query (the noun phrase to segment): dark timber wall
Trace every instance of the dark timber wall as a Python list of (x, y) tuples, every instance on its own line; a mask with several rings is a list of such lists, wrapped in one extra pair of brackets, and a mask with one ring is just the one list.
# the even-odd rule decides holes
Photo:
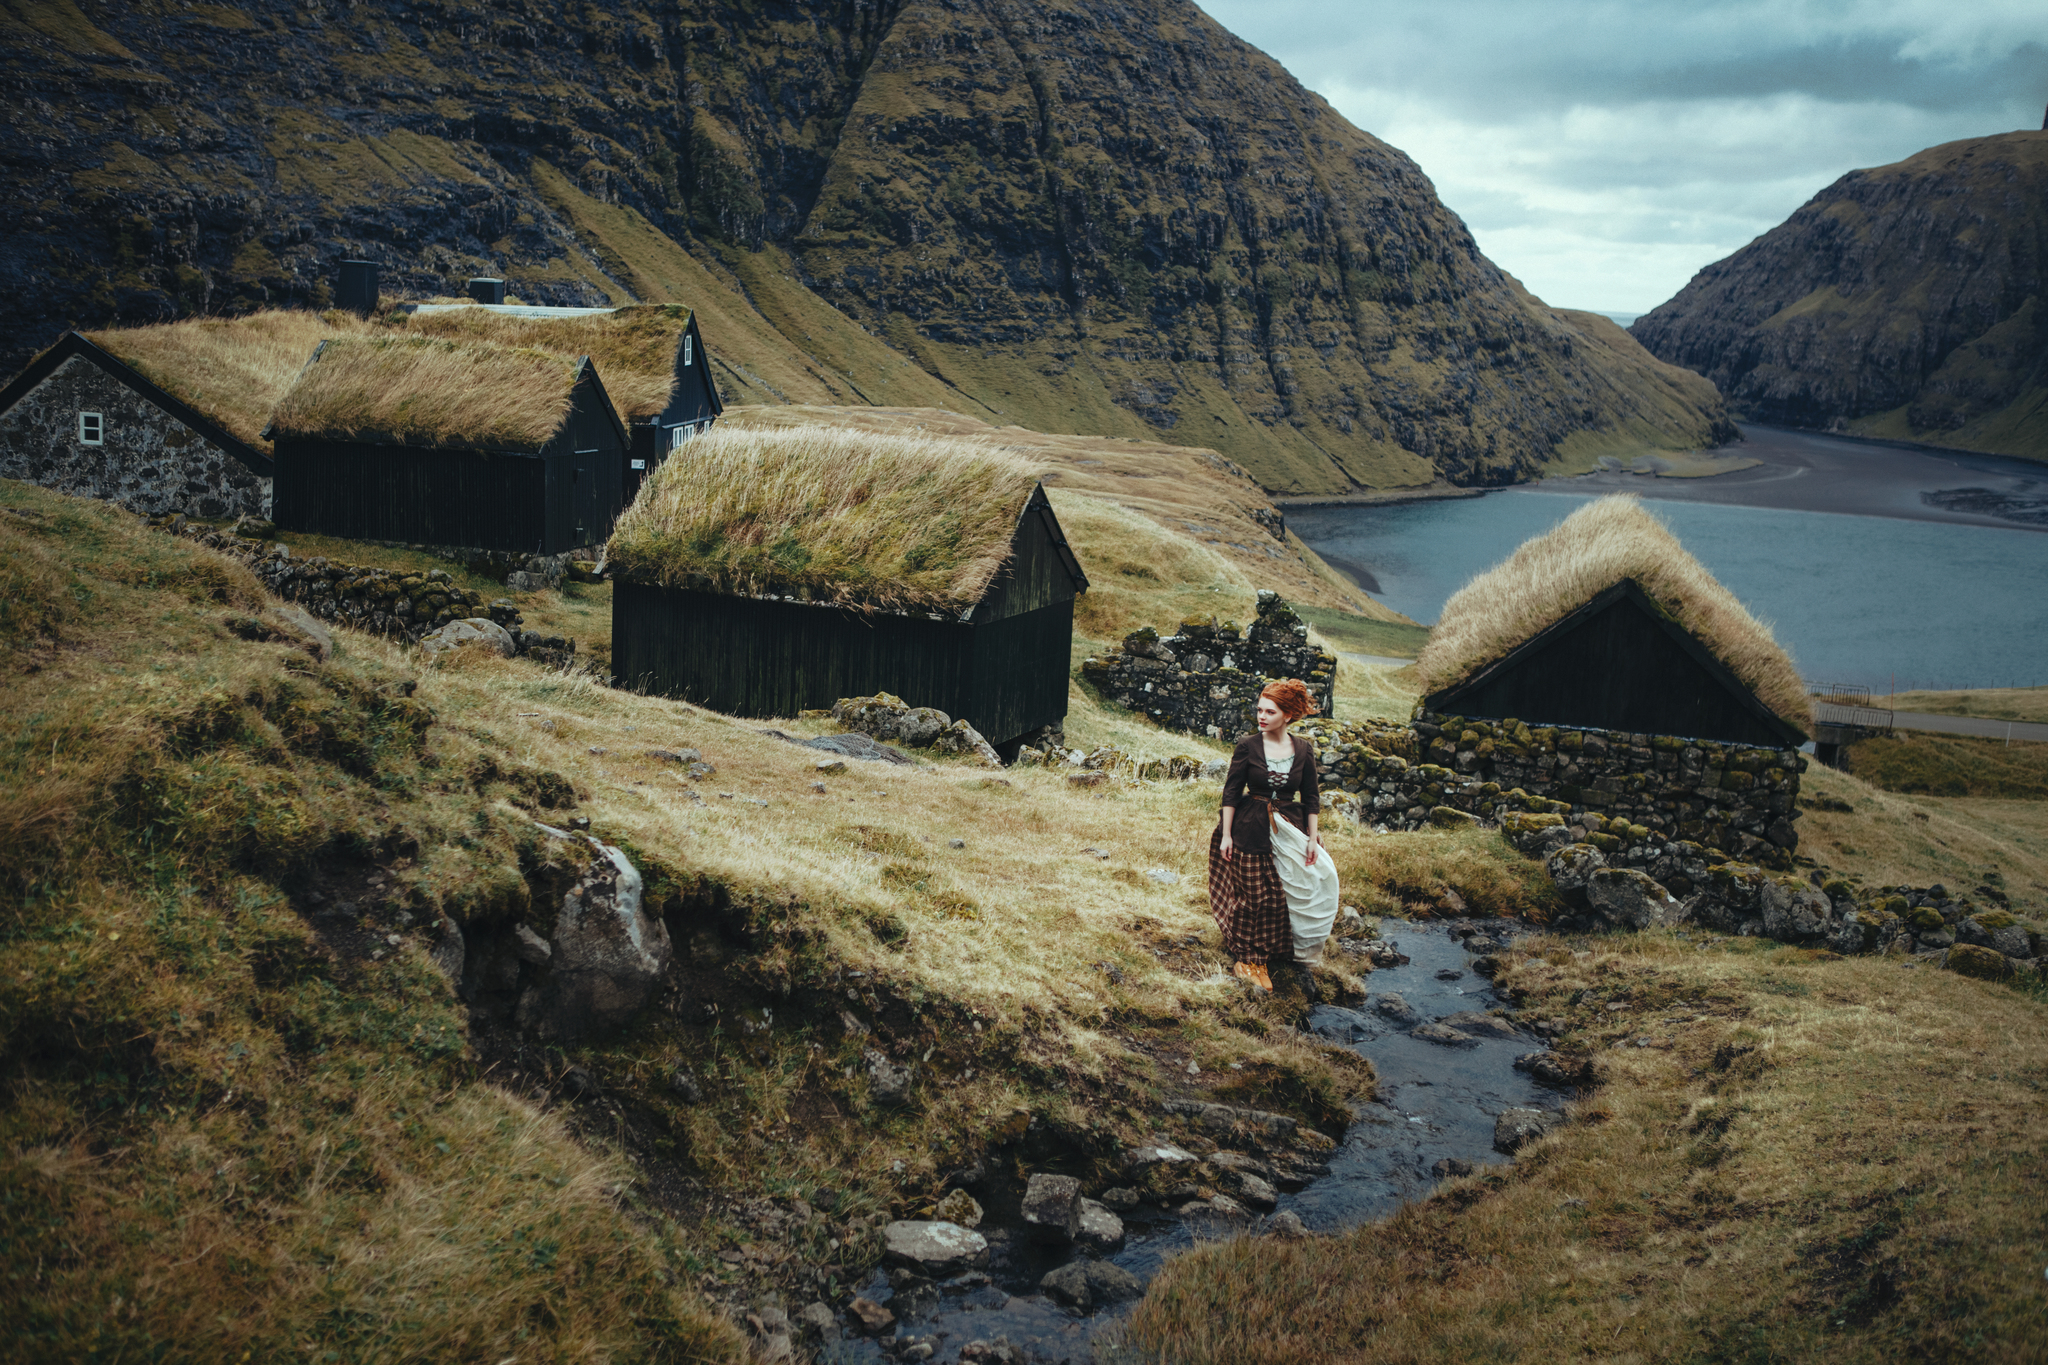
[(1623, 581), (1461, 684), (1432, 695), (1426, 702), (1431, 712), (1516, 720), (1535, 726), (1564, 726), (1728, 741), (1775, 748), (1801, 744), (1806, 736), (1774, 714), (1701, 644), (1660, 611), (1631, 579)]
[(997, 746), (1065, 717), (1073, 598), (987, 624), (973, 625), (954, 619), (862, 613), (849, 609), (620, 582), (615, 584), (613, 604), (613, 669), (624, 685), (685, 699), (723, 712), (751, 716), (792, 716), (805, 709), (826, 708), (841, 698), (887, 691), (966, 720)]

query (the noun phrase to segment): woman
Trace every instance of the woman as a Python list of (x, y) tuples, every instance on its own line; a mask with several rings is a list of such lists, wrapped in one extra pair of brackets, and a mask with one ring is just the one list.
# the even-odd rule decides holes
[(1288, 734), (1288, 724), (1316, 712), (1316, 705), (1304, 682), (1290, 679), (1271, 682), (1263, 690), (1255, 712), (1258, 731), (1238, 741), (1226, 776), (1218, 826), (1212, 834), (1209, 879), (1211, 905), (1238, 977), (1267, 992), (1273, 988), (1267, 961), (1291, 960), (1305, 996), (1312, 1001), (1320, 997), (1309, 970), (1329, 935), (1338, 907), (1339, 886), (1334, 866), (1318, 839), (1319, 788), (1312, 743)]

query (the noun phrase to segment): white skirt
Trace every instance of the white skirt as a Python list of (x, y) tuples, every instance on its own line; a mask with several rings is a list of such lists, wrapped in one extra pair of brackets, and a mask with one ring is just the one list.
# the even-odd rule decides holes
[(1295, 962), (1314, 963), (1331, 932), (1339, 908), (1340, 882), (1328, 849), (1319, 849), (1314, 865), (1307, 864), (1308, 836), (1283, 818), (1271, 816), (1274, 865), (1285, 892), (1293, 938)]

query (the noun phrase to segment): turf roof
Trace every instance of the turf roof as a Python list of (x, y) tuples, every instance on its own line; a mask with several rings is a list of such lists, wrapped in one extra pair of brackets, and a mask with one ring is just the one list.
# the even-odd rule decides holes
[(870, 433), (841, 427), (813, 426), (774, 430), (716, 429), (682, 447), (652, 475), (614, 530), (607, 557), (616, 572), (633, 581), (746, 595), (775, 594), (869, 606), (957, 611), (978, 602), (1008, 558), (1018, 520), (1038, 480), (1034, 465), (1008, 452), (974, 440)]
[(274, 436), (387, 442), (414, 446), (537, 451), (556, 436), (570, 412), (581, 360), (537, 349), (462, 344), (417, 336), (341, 337), (325, 342), (274, 411), (271, 429)]
[(1416, 666), (1424, 693), (1435, 694), (1465, 681), (1622, 580), (1631, 579), (1777, 715), (1804, 730), (1810, 727), (1810, 701), (1799, 671), (1765, 624), (1759, 621), (1683, 547), (1670, 531), (1632, 496), (1619, 493), (1582, 506), (1549, 532), (1525, 542), (1505, 561), (1470, 581), (1447, 601)]
[(674, 392), (677, 353), (692, 313), (679, 305), (636, 305), (588, 316), (539, 318), (497, 313), (483, 307), (456, 307), (406, 315), (394, 323), (413, 334), (458, 341), (530, 348), (592, 358), (623, 424), (658, 415), (666, 408)]

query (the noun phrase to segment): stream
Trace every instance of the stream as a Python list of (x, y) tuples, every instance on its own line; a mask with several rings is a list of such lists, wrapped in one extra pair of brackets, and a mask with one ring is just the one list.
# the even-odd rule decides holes
[[(1515, 1057), (1548, 1047), (1535, 1033), (1494, 1025), (1502, 1033), (1451, 1046), (1411, 1036), (1409, 1031), (1464, 1012), (1482, 1013), (1504, 1004), (1489, 980), (1475, 972), (1460, 927), (1500, 944), (1518, 927), (1503, 921), (1410, 922), (1390, 919), (1381, 922), (1382, 939), (1410, 961), (1374, 968), (1366, 978), (1368, 1001), (1356, 1007), (1321, 1005), (1309, 1012), (1307, 1028), (1372, 1060), (1379, 1077), (1376, 1099), (1360, 1105), (1339, 1147), (1325, 1158), (1330, 1171), (1295, 1193), (1281, 1195), (1274, 1214), (1291, 1211), (1314, 1233), (1336, 1232), (1379, 1219), (1429, 1192), (1439, 1180), (1432, 1169), (1446, 1159), (1475, 1166), (1509, 1160), (1493, 1150), (1494, 1119), (1506, 1108), (1559, 1109), (1567, 1098), (1513, 1068)], [(846, 1364), (925, 1359), (947, 1365), (970, 1343), (1008, 1339), (1014, 1362), (1083, 1365), (1096, 1359), (1095, 1339), (1121, 1322), (1130, 1305), (1084, 1314), (1057, 1304), (1038, 1289), (1043, 1274), (1077, 1256), (1074, 1250), (1041, 1248), (1022, 1236), (1014, 1207), (989, 1206), (981, 1231), (991, 1246), (986, 1270), (897, 1294), (883, 1269), (859, 1292), (897, 1314), (897, 1324), (883, 1340), (850, 1337), (825, 1348), (822, 1359)], [(1167, 1257), (1202, 1240), (1258, 1230), (1267, 1222), (1195, 1224), (1149, 1203), (1124, 1213), (1125, 1248), (1108, 1259), (1145, 1283)], [(1395, 1019), (1378, 1008), (1384, 996), (1398, 995), (1412, 1013)], [(1348, 951), (1334, 939), (1328, 953)]]

